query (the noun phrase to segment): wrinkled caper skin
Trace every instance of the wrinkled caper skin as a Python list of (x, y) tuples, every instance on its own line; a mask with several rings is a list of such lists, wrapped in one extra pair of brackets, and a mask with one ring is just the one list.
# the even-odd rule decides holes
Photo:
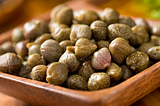
[(30, 55), (36, 53), (41, 55), (40, 46), (41, 45), (32, 45), (28, 50), (28, 55)]
[(69, 40), (65, 40), (59, 43), (60, 47), (61, 46), (63, 54), (66, 50), (66, 47), (69, 46), (73, 46), (74, 45), (73, 42), (72, 42)]
[(25, 23), (24, 27), (24, 31), (25, 39), (34, 40), (42, 34), (45, 33), (49, 33), (49, 28), (47, 23), (41, 20), (32, 20), (32, 21)]
[(53, 62), (55, 63), (50, 64), (48, 68), (46, 74), (47, 72), (46, 80), (48, 83), (57, 85), (61, 85), (66, 81), (68, 74), (68, 68), (67, 64), (58, 62)]
[(109, 41), (108, 41), (101, 40), (97, 42), (97, 46), (98, 50), (104, 47), (109, 48)]
[(147, 54), (147, 53), (150, 48), (155, 46), (153, 43), (149, 42), (145, 43), (143, 43), (138, 49), (138, 50), (143, 52)]
[(130, 68), (130, 67), (126, 65), (122, 65), (121, 68), (122, 68), (121, 79), (123, 81), (127, 80), (128, 79), (133, 76), (134, 73), (133, 72)]
[(74, 11), (73, 19), (76, 21), (81, 24), (85, 24), (89, 25), (94, 21), (99, 19), (99, 17), (97, 13), (91, 10), (85, 10), (84, 9), (80, 10)]
[(28, 64), (31, 64), (32, 68), (33, 67), (37, 65), (45, 65), (46, 63), (45, 59), (43, 58), (44, 57), (39, 54), (36, 53), (28, 56), (28, 60), (26, 60), (30, 63)]
[(15, 53), (15, 43), (13, 43), (9, 41), (5, 42), (1, 45), (1, 47), (5, 52), (6, 53), (10, 52), (11, 53)]
[(49, 39), (53, 39), (52, 35), (47, 33), (43, 34), (37, 38), (36, 38), (34, 42), (37, 44), (41, 45), (43, 42)]
[(59, 59), (59, 62), (64, 63), (66, 63), (68, 65), (68, 69), (69, 73), (74, 73), (78, 70), (80, 63), (77, 58), (75, 54), (72, 52), (68, 50), (66, 50)]
[(93, 52), (94, 54), (94, 52), (97, 48), (97, 46), (89, 40), (85, 38), (81, 38), (79, 39), (78, 39), (74, 47), (75, 48), (74, 52), (75, 50), (75, 54), (77, 57), (84, 58), (89, 57)]
[(149, 35), (145, 28), (140, 26), (136, 26), (132, 27), (133, 36), (131, 36), (131, 38), (129, 40), (130, 45), (135, 46), (140, 46), (140, 45), (149, 41)]
[(54, 62), (58, 61), (59, 57), (62, 55), (62, 49), (58, 42), (55, 40), (48, 39), (50, 40), (45, 40), (47, 41), (43, 42), (40, 48), (42, 56), (49, 62)]
[(27, 40), (22, 41), (18, 42), (15, 46), (15, 50), (18, 55), (19, 55), (23, 58), (28, 55), (28, 50), (26, 46), (26, 44), (30, 41)]
[(87, 86), (87, 82), (85, 78), (79, 75), (75, 74), (76, 75), (70, 75), (67, 80), (66, 82), (66, 86), (69, 88), (77, 90), (88, 90)]
[(12, 38), (12, 41), (16, 43), (19, 43), (17, 42), (21, 41), (25, 39), (24, 37), (23, 28), (19, 27), (17, 28), (15, 28), (12, 32), (12, 36), (11, 34)]
[(156, 60), (160, 60), (160, 46), (153, 46), (155, 47), (151, 47), (147, 52), (148, 55), (151, 59)]
[(110, 75), (111, 81), (112, 83), (116, 83), (120, 81), (121, 77), (122, 68), (117, 65), (118, 64), (113, 63), (112, 62), (110, 66), (107, 70), (106, 73), (108, 73), (109, 77)]
[(33, 68), (31, 72), (31, 78), (32, 80), (45, 81), (46, 77), (46, 72), (48, 67), (44, 65), (38, 65), (34, 67)]
[(114, 60), (117, 64), (122, 64), (127, 55), (131, 53), (131, 48), (128, 42), (128, 41), (123, 38), (118, 37), (118, 38), (115, 39), (110, 43), (109, 48), (110, 51)]
[(73, 12), (71, 8), (63, 4), (62, 4), (60, 5), (59, 5), (52, 9), (50, 16), (51, 20), (54, 21), (58, 22), (60, 24), (65, 24), (69, 26), (72, 24), (73, 14)]
[(116, 24), (112, 24), (108, 26), (108, 37), (109, 41), (111, 41), (118, 37), (121, 37), (127, 40), (131, 38), (132, 36), (132, 30), (131, 29), (128, 25), (124, 24), (118, 23)]
[(123, 16), (123, 17), (119, 19), (119, 23), (122, 23), (127, 25), (131, 27), (135, 26), (136, 25), (134, 21), (134, 19), (133, 21), (130, 17), (126, 16)]
[(111, 8), (106, 8), (99, 14), (101, 15), (99, 15), (101, 20), (107, 23), (108, 25), (114, 23), (118, 22), (119, 18), (119, 13), (115, 10)]
[(18, 75), (21, 77), (28, 78), (29, 75), (32, 70), (33, 67), (32, 66), (28, 61), (24, 61), (20, 69), (20, 71)]
[(110, 86), (110, 81), (111, 83), (110, 77), (107, 73), (101, 72), (97, 73), (93, 73), (90, 77), (88, 81), (88, 88), (90, 91), (95, 90), (97, 90), (107, 88)]
[(148, 24), (145, 19), (141, 18), (139, 18), (135, 20), (136, 25), (139, 26), (143, 27), (148, 31), (146, 32), (151, 33), (151, 29), (149, 25)]
[(93, 23), (91, 23), (90, 27), (92, 31), (92, 33), (95, 38), (95, 40), (99, 41), (100, 40), (106, 40), (107, 38), (107, 24), (104, 22), (100, 20), (98, 20), (94, 21)]
[(92, 67), (91, 62), (92, 61), (87, 61), (83, 63), (82, 64), (79, 70), (78, 69), (78, 73), (81, 77), (82, 75), (87, 81), (89, 78), (96, 70)]
[(133, 53), (128, 56), (127, 56), (126, 60), (126, 64), (131, 68), (131, 70), (137, 73), (142, 71), (147, 68), (148, 68), (149, 62), (149, 58), (147, 54), (143, 52), (139, 51), (137, 51)]
[(14, 53), (6, 53), (0, 56), (0, 58), (1, 62), (0, 60), (0, 71), (2, 72), (11, 74), (16, 75), (19, 73), (22, 63), (22, 60), (18, 57), (20, 56), (18, 56)]
[(75, 44), (78, 39), (83, 38), (91, 39), (92, 33), (90, 27), (87, 25), (77, 25), (73, 27), (70, 34), (70, 40)]

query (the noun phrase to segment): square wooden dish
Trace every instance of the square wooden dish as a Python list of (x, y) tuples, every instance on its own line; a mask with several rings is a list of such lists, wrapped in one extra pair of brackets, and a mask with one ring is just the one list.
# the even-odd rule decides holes
[[(158, 62), (145, 70), (125, 81), (113, 87), (105, 89), (94, 91), (84, 91), (74, 90), (46, 83), (19, 77), (0, 72), (0, 92), (7, 94), (35, 105), (48, 106), (124, 106), (129, 105), (133, 103), (146, 95), (160, 86), (160, 62)], [(82, 3), (77, 5), (72, 3), (67, 3), (73, 10), (85, 8), (95, 10), (99, 10), (98, 8), (88, 4), (84, 4)], [(11, 34), (12, 30), (0, 35), (0, 44), (1, 44), (6, 41), (11, 39)], [(41, 19), (46, 21), (49, 22), (49, 16), (50, 12), (41, 15), (38, 19)]]

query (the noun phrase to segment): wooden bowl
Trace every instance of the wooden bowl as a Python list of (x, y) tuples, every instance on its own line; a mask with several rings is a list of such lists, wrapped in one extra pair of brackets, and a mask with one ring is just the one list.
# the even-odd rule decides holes
[[(50, 84), (43, 82), (32, 80), (15, 76), (0, 72), (0, 92), (2, 92), (9, 95), (17, 98), (27, 102), (31, 104), (43, 106), (96, 106), (123, 106), (130, 105), (143, 97), (160, 86), (160, 62), (158, 62), (145, 70), (139, 73), (127, 80), (113, 87), (95, 91), (86, 91), (74, 90)], [(99, 10), (98, 8), (93, 6), (81, 4), (77, 5), (72, 5), (68, 2), (67, 4), (72, 8), (75, 10), (83, 7), (88, 9)], [(8, 40), (10, 40), (11, 36), (12, 28), (11, 30), (5, 33), (0, 36), (0, 44)], [(46, 12), (48, 13), (43, 14), (39, 17), (36, 18), (41, 19), (42, 19), (48, 22), (49, 22), (49, 16), (50, 12)], [(148, 22), (152, 23), (152, 20)], [(24, 24), (20, 25), (21, 26)]]

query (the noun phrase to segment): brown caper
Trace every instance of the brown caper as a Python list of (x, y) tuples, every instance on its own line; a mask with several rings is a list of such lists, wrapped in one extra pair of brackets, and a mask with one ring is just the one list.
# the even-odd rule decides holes
[(68, 69), (69, 73), (73, 73), (77, 71), (79, 67), (80, 63), (77, 58), (75, 54), (72, 52), (68, 50), (66, 50), (63, 55), (59, 58), (59, 62), (64, 63), (66, 63), (68, 66), (69, 71)]
[(55, 62), (51, 64), (50, 65), (47, 70), (47, 72), (46, 81), (51, 84), (60, 85), (61, 85), (66, 81), (68, 74), (68, 68), (67, 64), (58, 62)]
[(12, 41), (16, 43), (19, 43), (17, 42), (21, 41), (25, 39), (24, 37), (23, 28), (19, 27), (17, 28), (15, 28), (12, 32)]
[(22, 63), (22, 60), (18, 57), (20, 56), (18, 56), (14, 53), (7, 53), (0, 56), (0, 58), (1, 62), (0, 60), (0, 71), (3, 72), (11, 74), (16, 75), (19, 73)]
[(151, 35), (151, 43), (152, 43), (156, 46), (160, 46), (160, 37), (155, 35)]
[(78, 69), (78, 74), (82, 76), (87, 80), (89, 79), (89, 78), (96, 70), (92, 67), (91, 62), (92, 61), (87, 61), (83, 63), (82, 64), (79, 70)]
[(136, 25), (134, 21), (129, 17), (127, 16), (123, 16), (123, 17), (119, 19), (119, 23), (122, 23), (127, 25), (131, 27), (135, 26)]
[(110, 43), (109, 48), (109, 49), (115, 62), (118, 64), (122, 64), (127, 55), (131, 53), (131, 48), (128, 42), (128, 41), (123, 38), (119, 38), (121, 37), (115, 39)]
[(106, 73), (108, 73), (109, 77), (110, 75), (111, 81), (112, 83), (116, 83), (120, 81), (121, 77), (122, 68), (117, 65), (118, 64), (113, 63), (112, 62), (110, 66), (107, 70)]
[(119, 17), (119, 13), (115, 10), (111, 8), (105, 8), (100, 14), (100, 19), (108, 24), (110, 24), (118, 22)]
[(150, 48), (155, 46), (153, 43), (149, 42), (145, 43), (143, 43), (137, 50), (141, 51), (147, 54), (147, 53)]
[(118, 37), (121, 37), (127, 40), (131, 38), (132, 36), (132, 30), (131, 29), (128, 25), (124, 24), (118, 23), (116, 24), (112, 24), (108, 26), (108, 37), (109, 41), (111, 41)]
[(46, 77), (46, 72), (48, 67), (44, 65), (38, 65), (34, 67), (33, 68), (31, 72), (31, 78), (32, 80), (45, 81)]
[(42, 34), (44, 33), (48, 33), (49, 31), (49, 29), (48, 24), (41, 20), (32, 20), (32, 21), (25, 23), (24, 28), (25, 38), (30, 40), (34, 40)]
[(31, 64), (32, 68), (33, 67), (37, 65), (45, 65), (46, 63), (44, 58), (42, 58), (44, 57), (39, 54), (36, 53), (34, 54), (29, 55), (28, 60), (26, 60), (30, 63), (28, 64)]
[(100, 40), (106, 40), (107, 38), (107, 24), (105, 22), (98, 20), (94, 21), (90, 26), (90, 27), (92, 31), (92, 33), (95, 38), (95, 40), (99, 41)]
[(41, 54), (40, 49), (40, 45), (32, 45), (28, 50), (28, 55), (30, 55), (36, 53)]
[(152, 47), (149, 49), (147, 53), (150, 58), (154, 60), (160, 60), (160, 46), (156, 46)]
[(63, 52), (67, 51), (66, 50), (66, 47), (69, 46), (73, 46), (74, 45), (73, 42), (72, 42), (69, 40), (65, 40), (59, 43), (60, 47), (61, 45), (62, 51)]
[(91, 10), (85, 10), (84, 9), (80, 10), (74, 11), (73, 19), (76, 21), (81, 24), (85, 24), (89, 25), (94, 21), (99, 19), (99, 17), (97, 13)]
[(24, 61), (20, 69), (20, 71), (18, 75), (25, 78), (28, 78), (29, 75), (32, 70), (33, 67), (32, 66), (28, 61)]
[(4, 49), (0, 46), (0, 55), (1, 55), (6, 53)]
[(160, 25), (158, 24), (157, 24), (153, 26), (151, 30), (151, 33), (154, 35), (160, 36)]
[(130, 40), (129, 38), (129, 43), (133, 46), (138, 46), (142, 44), (143, 43), (145, 43), (149, 41), (149, 35), (145, 28), (140, 26), (136, 26), (132, 27), (133, 36), (131, 36)]
[(88, 81), (88, 89), (91, 90), (95, 90), (107, 88), (110, 86), (110, 81), (111, 83), (110, 78), (110, 77), (107, 73), (101, 72), (97, 73), (93, 73), (90, 77)]
[(122, 68), (121, 79), (123, 81), (128, 79), (133, 76), (133, 72), (128, 65), (122, 65), (121, 68)]
[(69, 88), (77, 90), (87, 90), (88, 89), (87, 86), (87, 82), (85, 78), (79, 75), (75, 74), (76, 75), (70, 75), (67, 80), (66, 82), (66, 86)]
[(73, 27), (70, 34), (70, 40), (75, 44), (78, 39), (83, 38), (91, 39), (92, 33), (90, 27), (87, 25), (77, 25)]
[(42, 56), (49, 62), (53, 62), (57, 61), (62, 54), (62, 49), (58, 42), (54, 40), (48, 39), (50, 40), (45, 40), (47, 41), (43, 42), (40, 48)]
[(136, 25), (139, 26), (143, 27), (148, 31), (146, 32), (151, 33), (151, 29), (149, 25), (146, 20), (142, 18), (139, 18), (135, 20)]
[(97, 48), (97, 46), (89, 40), (85, 38), (82, 38), (78, 39), (74, 47), (75, 48), (74, 52), (75, 50), (75, 54), (76, 56), (81, 58), (85, 58), (89, 56), (93, 53), (94, 53), (94, 52)]
[(35, 43), (40, 45), (41, 44), (45, 41), (49, 39), (53, 39), (52, 35), (47, 33), (43, 34), (37, 38), (36, 38), (34, 42), (35, 42)]
[(104, 47), (109, 48), (109, 41), (108, 41), (101, 40), (97, 42), (97, 48), (100, 49)]
[(16, 53), (22, 57), (23, 58), (28, 55), (28, 50), (26, 46), (26, 44), (30, 41), (26, 40), (25, 41), (21, 41), (16, 44), (15, 49)]
[(139, 51), (137, 51), (133, 53), (128, 56), (127, 56), (126, 60), (126, 64), (131, 68), (131, 70), (135, 71), (137, 73), (142, 71), (148, 67), (149, 63), (149, 58), (147, 54), (143, 52)]
[(72, 24), (73, 14), (73, 12), (71, 8), (63, 4), (62, 4), (60, 5), (59, 5), (53, 8), (50, 15), (51, 20), (54, 21), (58, 22), (60, 24), (65, 24), (69, 26)]
[(6, 53), (10, 52), (11, 53), (15, 53), (15, 43), (9, 42), (11, 41), (8, 41), (4, 42), (1, 46), (1, 47), (5, 52)]
[(132, 46), (130, 46), (131, 48), (131, 53), (135, 52), (136, 50), (137, 49)]

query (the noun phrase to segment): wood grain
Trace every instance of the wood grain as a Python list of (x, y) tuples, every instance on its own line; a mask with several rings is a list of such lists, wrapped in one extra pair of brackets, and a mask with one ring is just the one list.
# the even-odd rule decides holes
[[(148, 106), (152, 105), (153, 106), (157, 106), (158, 102), (156, 101), (160, 101), (157, 95), (158, 94), (160, 94), (159, 90), (160, 82), (160, 62), (151, 67), (136, 75), (124, 82), (111, 88), (101, 90), (97, 91), (78, 91), (65, 88), (58, 86), (52, 85), (47, 83), (36, 81), (15, 76), (3, 73), (0, 73), (0, 92), (7, 94), (27, 102), (31, 104), (43, 106), (50, 106), (52, 105), (57, 106), (61, 106), (63, 105), (68, 106), (72, 105), (79, 106), (85, 105), (86, 106), (123, 106), (127, 105), (138, 106)], [(79, 2), (77, 6), (77, 2), (73, 1), (73, 2), (70, 1), (66, 3), (70, 6), (70, 7), (74, 9), (74, 10), (84, 8), (95, 10), (99, 10), (101, 9), (91, 4), (84, 2)], [(12, 28), (11, 30), (5, 33), (1, 34), (0, 39), (0, 43), (2, 43), (10, 39)], [(43, 14), (39, 17), (36, 18), (41, 19), (48, 21), (49, 21), (49, 16), (50, 12), (46, 12), (48, 13)], [(148, 20), (152, 25), (160, 21), (156, 21)], [(146, 95), (147, 95), (144, 99), (140, 99)], [(151, 92), (152, 90), (152, 94), (147, 94)], [(23, 27), (23, 24), (19, 25)], [(149, 99), (153, 99), (150, 102)], [(18, 100), (14, 102), (18, 103)], [(139, 102), (135, 101), (139, 100)], [(156, 90), (154, 89), (159, 88)]]

